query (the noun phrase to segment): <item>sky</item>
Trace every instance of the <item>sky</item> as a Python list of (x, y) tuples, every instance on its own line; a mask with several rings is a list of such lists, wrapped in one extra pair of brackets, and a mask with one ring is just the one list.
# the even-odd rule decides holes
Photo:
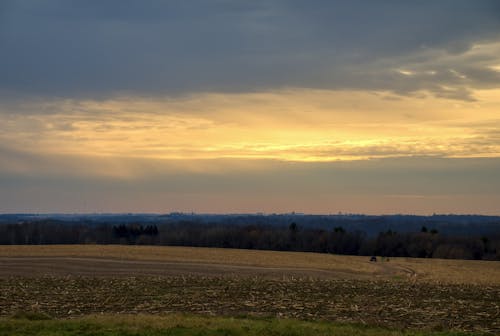
[(4, 0), (0, 2), (0, 213), (26, 212), (35, 213), (141, 212), (264, 213), (300, 212), (311, 213), (422, 214), (445, 213), (500, 214), (500, 1), (426, 0), (419, 1), (295, 0), (240, 1), (236, 0), (190, 1)]

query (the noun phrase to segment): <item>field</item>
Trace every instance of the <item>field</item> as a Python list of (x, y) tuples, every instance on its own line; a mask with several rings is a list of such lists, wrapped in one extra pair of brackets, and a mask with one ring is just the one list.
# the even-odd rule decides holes
[[(111, 246), (80, 245), (76, 246), (0, 246), (0, 316), (4, 317), (0, 324), (5, 328), (17, 322), (9, 318), (21, 312), (49, 316), (58, 320), (45, 322), (47, 327), (71, 319), (72, 323), (97, 315), (127, 316), (131, 314), (146, 314), (144, 318), (160, 317), (166, 319), (165, 314), (190, 313), (199, 318), (218, 316), (231, 317), (272, 318), (275, 324), (290, 318), (298, 324), (299, 320), (322, 321), (333, 328), (334, 324), (325, 322), (348, 323), (399, 330), (448, 331), (461, 331), (500, 334), (500, 262), (489, 262), (450, 260), (400, 259), (370, 263), (367, 257), (357, 257), (302, 253), (174, 247)], [(259, 324), (262, 320), (249, 320)], [(378, 329), (369, 330), (376, 335)]]
[(467, 284), (500, 285), (500, 263), (487, 261), (393, 258), (388, 262), (370, 263), (368, 257), (358, 256), (343, 256), (325, 254), (206, 248), (142, 246), (104, 245), (48, 245), (34, 246), (23, 245), (21, 246), (0, 246), (0, 276), (19, 275), (52, 275), (56, 274), (99, 275), (177, 275), (181, 274), (216, 275), (240, 275), (273, 277), (290, 276), (310, 276), (331, 279), (386, 279), (403, 278), (411, 280), (458, 284)]

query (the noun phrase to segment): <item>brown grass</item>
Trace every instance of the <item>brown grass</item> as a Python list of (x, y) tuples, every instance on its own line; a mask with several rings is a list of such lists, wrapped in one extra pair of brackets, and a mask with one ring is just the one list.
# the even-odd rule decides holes
[(492, 261), (477, 261), (455, 260), (399, 258), (393, 258), (388, 262), (369, 263), (368, 257), (360, 256), (346, 256), (312, 253), (245, 250), (209, 248), (150, 246), (98, 245), (25, 245), (21, 246), (0, 246), (0, 257), (69, 257), (168, 262), (247, 266), (269, 268), (298, 269), (309, 269), (341, 272), (354, 276), (371, 276), (382, 279), (397, 278), (409, 279), (413, 281), (428, 281), (446, 283), (495, 285), (500, 284), (500, 262)]

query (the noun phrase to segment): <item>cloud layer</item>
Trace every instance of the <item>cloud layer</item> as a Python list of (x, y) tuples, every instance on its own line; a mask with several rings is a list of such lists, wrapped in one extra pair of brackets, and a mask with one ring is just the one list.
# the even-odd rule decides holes
[[(22, 158), (24, 165), (34, 164), (39, 170), (20, 173), (0, 171), (0, 200), (3, 212), (158, 212), (181, 211), (214, 212), (281, 212), (298, 211), (312, 213), (362, 212), (367, 213), (473, 213), (498, 214), (498, 203), (500, 199), (499, 159), (442, 159), (432, 158), (388, 159), (356, 162), (302, 163), (283, 162), (270, 160), (195, 160), (181, 165), (176, 161), (170, 162), (165, 160), (68, 157), (46, 156), (40, 157), (31, 156)], [(95, 175), (112, 168), (119, 173), (112, 176)], [(124, 168), (136, 170), (132, 177), (120, 175)]]
[(118, 93), (174, 95), (197, 92), (240, 92), (294, 88), (384, 90), (405, 94), (426, 90), (437, 96), (474, 100), (471, 89), (499, 87), (500, 72), (493, 67), (499, 66), (500, 11), (500, 3), (494, 0), (464, 1), (420, 1), (416, 2), (384, 1), (209, 1), (71, 1), (47, 0), (43, 1), (3, 1), (0, 7), (0, 44), (2, 48), (0, 67), (0, 89), (9, 93), (74, 97), (104, 97)]
[(127, 211), (277, 212), (294, 211), (330, 213), (340, 211), (379, 213), (398, 212), (426, 213), (439, 212), (474, 212), (499, 214), (500, 191), (500, 1), (492, 0), (363, 1), (359, 0), (240, 0), (108, 1), (92, 0), (0, 0), (0, 212), (33, 211)]
[(252, 159), (273, 159), (287, 161), (328, 161), (417, 156), (450, 157), (500, 157), (500, 143), (499, 139), (500, 121), (496, 107), (500, 104), (500, 91), (476, 91), (476, 95), (488, 101), (485, 105), (473, 102), (456, 103), (453, 99), (408, 97), (398, 98), (387, 92), (300, 90), (271, 92), (236, 94), (201, 94), (178, 98), (121, 97), (105, 100), (87, 100), (59, 99), (25, 102), (21, 104), (0, 104), (0, 114), (3, 120), (0, 136), (1, 142), (12, 151), (44, 153), (49, 154), (131, 158), (176, 159), (188, 160), (229, 158)]

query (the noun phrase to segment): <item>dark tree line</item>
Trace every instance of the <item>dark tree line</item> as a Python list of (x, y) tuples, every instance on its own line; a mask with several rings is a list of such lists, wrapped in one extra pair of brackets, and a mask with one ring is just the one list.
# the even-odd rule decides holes
[(258, 224), (254, 225), (234, 225), (223, 223), (203, 224), (191, 221), (183, 221), (153, 225), (137, 223), (112, 225), (105, 223), (83, 222), (69, 222), (53, 220), (43, 220), (0, 225), (0, 244), (125, 244), (213, 247), (289, 251), (299, 251), (356, 255), (378, 255), (392, 257), (444, 258), (500, 260), (500, 233), (487, 236), (461, 235), (445, 235), (432, 228), (422, 227), (419, 232), (401, 233), (390, 230), (382, 232), (375, 236), (367, 236), (364, 232), (347, 230), (340, 225), (329, 230), (325, 229), (303, 228), (293, 222), (288, 226), (278, 226)]
[(128, 225), (122, 224), (117, 226), (113, 226), (113, 234), (114, 238), (118, 238), (125, 241), (129, 243), (135, 243), (139, 238), (144, 237), (150, 237), (149, 241), (155, 241), (151, 239), (159, 234), (157, 226), (151, 225), (144, 226), (140, 224), (130, 224)]

